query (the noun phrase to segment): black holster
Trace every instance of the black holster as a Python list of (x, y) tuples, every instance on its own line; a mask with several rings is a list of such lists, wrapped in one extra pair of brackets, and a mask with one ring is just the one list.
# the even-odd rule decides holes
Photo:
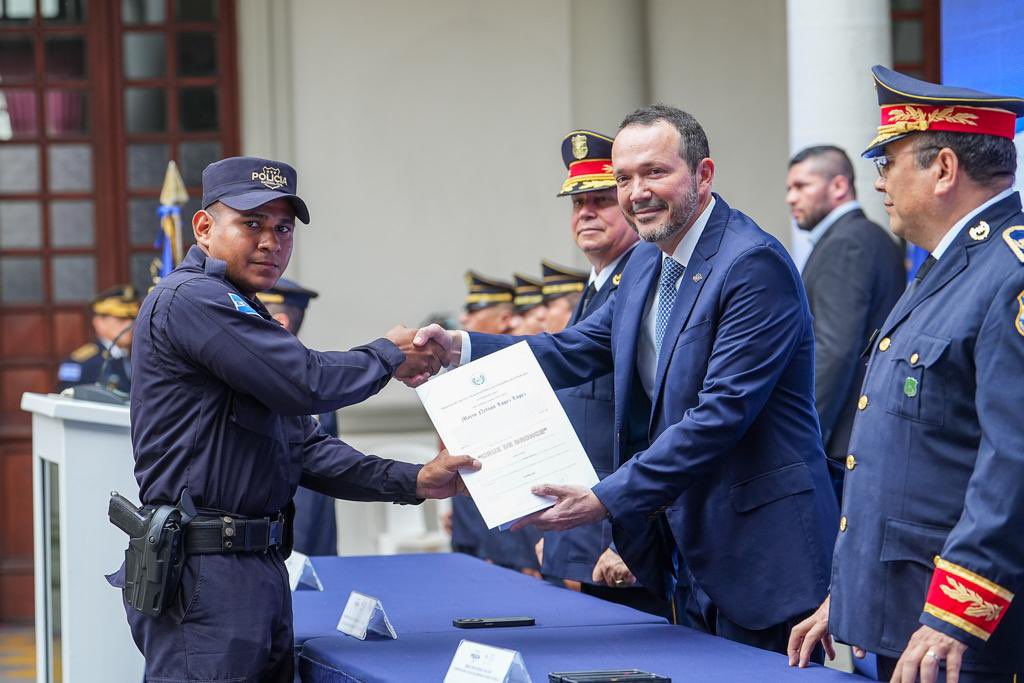
[(112, 493), (108, 509), (109, 520), (129, 536), (129, 543), (125, 553), (125, 581), (123, 590), (125, 601), (138, 611), (151, 616), (159, 616), (171, 602), (178, 590), (185, 557), (184, 543), (185, 527), (196, 514), (186, 489), (177, 506), (166, 505), (137, 507), (116, 492)]

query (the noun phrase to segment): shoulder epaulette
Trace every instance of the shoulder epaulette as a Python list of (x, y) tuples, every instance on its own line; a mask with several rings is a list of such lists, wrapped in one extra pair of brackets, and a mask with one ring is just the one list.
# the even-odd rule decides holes
[(1005, 243), (1018, 259), (1022, 263), (1024, 263), (1024, 225), (1012, 226), (1003, 231), (1002, 235)]
[(97, 344), (90, 342), (74, 350), (70, 355), (71, 359), (80, 363), (84, 362), (95, 356), (99, 353), (99, 348)]

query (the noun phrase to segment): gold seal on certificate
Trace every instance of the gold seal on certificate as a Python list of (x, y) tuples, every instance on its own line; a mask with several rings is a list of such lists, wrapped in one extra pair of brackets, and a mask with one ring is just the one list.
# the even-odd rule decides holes
[(532, 494), (531, 487), (542, 484), (560, 484), (592, 487), (599, 480), (570, 422), (528, 344), (521, 342), (435, 377), (415, 390), (449, 453), (470, 455), (482, 462), (480, 471), (462, 474), (464, 481), (489, 528), (505, 526), (526, 515), (550, 506), (551, 500)]

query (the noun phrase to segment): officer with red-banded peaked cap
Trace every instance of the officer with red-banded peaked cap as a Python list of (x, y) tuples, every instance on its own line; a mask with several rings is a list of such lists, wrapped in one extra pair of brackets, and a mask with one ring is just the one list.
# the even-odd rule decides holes
[(877, 654), (879, 679), (905, 683), (960, 679), (960, 683), (1011, 683), (1024, 668), (1024, 610), (1015, 596), (1024, 586), (1024, 445), (1021, 410), (1024, 402), (1024, 219), (1020, 196), (1013, 188), (1017, 157), (1013, 139), (1018, 117), (1024, 115), (1024, 99), (928, 83), (879, 67), (873, 69), (881, 117), (877, 135), (863, 154), (878, 165), (877, 190), (882, 193), (893, 232), (930, 253), (916, 277), (871, 341), (869, 360), (847, 456), (844, 494), (828, 599), (815, 614), (792, 631), (790, 661), (794, 664), (827, 635)]

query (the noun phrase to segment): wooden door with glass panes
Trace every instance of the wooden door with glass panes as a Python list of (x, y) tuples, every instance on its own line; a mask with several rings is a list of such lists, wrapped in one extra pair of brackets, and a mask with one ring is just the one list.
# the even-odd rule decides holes
[(33, 614), (31, 461), (30, 420), (19, 408), (21, 393), (53, 391), (60, 360), (92, 337), (87, 304), (95, 293), (114, 284), (132, 282), (141, 293), (149, 287), (158, 229), (158, 197), (168, 160), (176, 160), (192, 197), (182, 213), (186, 228), (201, 196), (201, 170), (212, 160), (238, 153), (238, 138), (234, 2), (227, 0), (0, 0), (0, 622), (31, 620)]

